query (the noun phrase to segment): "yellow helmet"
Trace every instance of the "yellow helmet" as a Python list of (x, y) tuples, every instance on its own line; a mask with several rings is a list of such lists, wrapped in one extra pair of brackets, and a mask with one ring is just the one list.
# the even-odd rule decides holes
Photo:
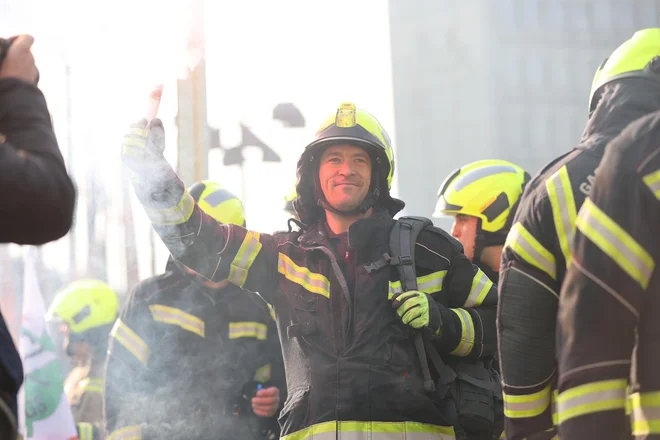
[(510, 162), (502, 160), (483, 160), (468, 164), (456, 170), (444, 181), (439, 190), (434, 217), (451, 216), (462, 214), (476, 217), (481, 219), (480, 227), (485, 232), (495, 233), (500, 231), (507, 232), (514, 214), (514, 208), (520, 198), (526, 183), (530, 180), (530, 176), (520, 167)]
[(47, 312), (46, 317), (47, 321), (60, 320), (67, 324), (71, 333), (80, 334), (92, 329), (113, 324), (117, 317), (119, 309), (119, 301), (115, 291), (102, 281), (91, 279), (83, 279), (71, 283), (57, 293)]
[(293, 215), (295, 215), (296, 214), (293, 206), (293, 202), (296, 198), (297, 197), (296, 186), (294, 183), (290, 188), (288, 193), (287, 194), (284, 199), (284, 210), (289, 213)]
[(241, 226), (246, 226), (245, 214), (242, 203), (236, 196), (216, 182), (206, 180), (194, 184), (189, 188), (189, 192), (203, 211), (221, 223), (226, 224), (233, 224)]
[(599, 100), (599, 92), (604, 85), (618, 79), (633, 77), (643, 77), (660, 80), (660, 28), (650, 28), (637, 31), (632, 37), (617, 48), (610, 56), (605, 59), (595, 74), (590, 93), (590, 112), (594, 110)]

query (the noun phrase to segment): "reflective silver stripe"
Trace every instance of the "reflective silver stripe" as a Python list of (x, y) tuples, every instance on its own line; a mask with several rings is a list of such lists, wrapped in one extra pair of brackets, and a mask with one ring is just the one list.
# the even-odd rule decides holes
[(134, 425), (126, 427), (113, 431), (107, 438), (107, 440), (142, 440), (141, 430), (141, 426), (137, 425)]
[(560, 246), (566, 262), (566, 268), (570, 265), (572, 247), (575, 229), (575, 224), (577, 213), (574, 197), (570, 180), (566, 166), (563, 166), (546, 181), (546, 188), (551, 203), (555, 227)]
[(147, 215), (152, 223), (156, 225), (177, 225), (185, 223), (191, 216), (194, 210), (195, 202), (191, 195), (185, 189), (181, 199), (176, 205), (169, 208), (161, 209), (144, 208)]
[(510, 248), (524, 260), (529, 264), (534, 266), (550, 275), (554, 279), (556, 279), (556, 261), (553, 254), (543, 247), (521, 223), (516, 223), (512, 228), (507, 237), (505, 246)]
[(148, 306), (154, 320), (162, 323), (176, 325), (183, 329), (191, 332), (203, 337), (205, 336), (205, 323), (199, 318), (183, 311), (179, 309), (158, 304)]
[(660, 200), (660, 170), (658, 170), (644, 176), (643, 179), (644, 183), (649, 187), (654, 194), (656, 198)]
[(626, 231), (622, 228), (604, 212), (594, 204), (591, 199), (586, 199), (578, 216), (577, 225), (581, 232), (624, 270), (627, 274), (641, 285), (645, 290), (654, 269), (655, 262), (649, 253)]
[(656, 434), (660, 433), (660, 391), (653, 391), (649, 392), (640, 392), (631, 394), (628, 402), (630, 403), (632, 420), (632, 427), (633, 435), (638, 436), (642, 436), (650, 434)]
[(235, 339), (243, 337), (252, 337), (256, 338), (260, 340), (265, 340), (267, 335), (267, 327), (265, 324), (257, 322), (229, 322), (229, 339)]
[(260, 236), (259, 232), (247, 231), (243, 241), (230, 266), (230, 272), (228, 278), (230, 282), (240, 287), (243, 287), (246, 281), (250, 267), (252, 266), (262, 247), (260, 240)]
[(517, 173), (516, 169), (510, 166), (504, 165), (493, 165), (476, 169), (467, 173), (456, 180), (454, 186), (456, 193), (475, 181), (483, 178), (487, 176), (505, 173)]
[(284, 275), (286, 279), (300, 285), (308, 291), (322, 295), (329, 299), (330, 293), (330, 284), (327, 278), (321, 274), (314, 273), (305, 267), (298, 266), (286, 255), (280, 252), (278, 258), (278, 272)]
[(285, 436), (281, 437), (281, 440), (383, 440), (455, 440), (454, 428), (411, 422), (374, 422), (332, 421), (317, 424)]
[(464, 305), (464, 307), (470, 307), (479, 306), (483, 301), (487, 295), (490, 291), (493, 285), (492, 281), (486, 276), (484, 272), (479, 269), (477, 273), (473, 278), (472, 287)]
[(461, 338), (457, 346), (450, 354), (461, 357), (469, 356), (474, 346), (475, 333), (473, 320), (468, 311), (458, 308), (460, 309), (449, 309), (457, 315), (461, 323)]
[(139, 360), (142, 364), (146, 366), (150, 355), (149, 349), (146, 343), (141, 338), (119, 319), (117, 319), (109, 335), (116, 340)]
[[(433, 294), (442, 291), (444, 279), (447, 273), (447, 270), (443, 270), (419, 277), (417, 279), (418, 290), (424, 293)], [(391, 299), (396, 295), (402, 293), (401, 281), (389, 282), (389, 291), (388, 298)]]
[(514, 395), (503, 393), (504, 409), (506, 417), (514, 419), (535, 417), (543, 413), (551, 405), (551, 388), (548, 384), (545, 388), (540, 391), (529, 394), (519, 395)]
[(559, 424), (573, 418), (593, 413), (618, 409), (625, 411), (626, 401), (626, 389), (627, 381), (622, 379), (595, 382), (577, 386), (560, 393), (557, 399), (557, 416)]

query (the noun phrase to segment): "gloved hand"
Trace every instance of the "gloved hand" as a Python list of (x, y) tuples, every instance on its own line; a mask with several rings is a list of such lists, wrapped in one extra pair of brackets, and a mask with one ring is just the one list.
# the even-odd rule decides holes
[(426, 327), (430, 329), (436, 334), (442, 326), (441, 305), (437, 304), (429, 295), (419, 291), (406, 291), (395, 297), (392, 304), (403, 323), (417, 329), (425, 328)]
[(165, 146), (165, 137), (164, 128), (161, 120), (156, 118), (152, 120), (148, 128), (146, 119), (142, 119), (138, 122), (131, 125), (129, 131), (124, 137), (122, 145), (122, 158), (123, 162), (128, 168), (139, 176), (143, 176), (146, 173), (152, 173), (163, 167), (166, 162), (163, 153)]

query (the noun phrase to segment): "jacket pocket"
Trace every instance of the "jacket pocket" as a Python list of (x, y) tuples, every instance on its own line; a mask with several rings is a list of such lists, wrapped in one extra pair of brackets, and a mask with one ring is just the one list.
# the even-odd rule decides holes
[(304, 428), (309, 424), (308, 416), (309, 410), (309, 396), (310, 386), (299, 386), (288, 391), (288, 395), (284, 406), (279, 415), (278, 420), (283, 435), (291, 433)]
[(317, 322), (316, 315), (318, 307), (318, 303), (319, 299), (313, 294), (304, 291), (300, 292), (298, 290), (288, 294), (289, 301), (292, 308), (291, 322), (287, 327), (287, 336), (289, 339), (308, 335), (314, 333), (317, 329)]

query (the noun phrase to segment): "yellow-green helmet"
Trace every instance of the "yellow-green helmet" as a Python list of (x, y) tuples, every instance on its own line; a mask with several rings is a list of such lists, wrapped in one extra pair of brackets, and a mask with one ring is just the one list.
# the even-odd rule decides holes
[(113, 324), (117, 317), (119, 309), (119, 301), (115, 291), (102, 281), (91, 279), (83, 279), (71, 283), (57, 293), (48, 310), (46, 316), (47, 321), (62, 321), (68, 325), (70, 333), (79, 335), (93, 329)]
[(650, 28), (637, 31), (632, 37), (621, 45), (608, 57), (604, 60), (594, 76), (590, 94), (590, 112), (594, 110), (598, 102), (601, 88), (612, 81), (624, 78), (635, 77), (644, 77), (660, 81), (660, 28)]
[(530, 176), (520, 167), (510, 162), (502, 160), (483, 160), (468, 164), (456, 170), (444, 181), (439, 190), (434, 217), (453, 216), (460, 214), (476, 217), (480, 219), (480, 229), (487, 233), (508, 232), (515, 209), (523, 191), (525, 184), (530, 180)]
[(293, 206), (293, 202), (296, 198), (297, 197), (296, 186), (294, 183), (290, 188), (288, 193), (287, 194), (284, 199), (284, 210), (292, 215), (296, 214)]
[(193, 184), (188, 191), (202, 210), (222, 224), (233, 224), (241, 226), (246, 226), (245, 214), (242, 203), (235, 195), (223, 187), (218, 183), (207, 180)]

